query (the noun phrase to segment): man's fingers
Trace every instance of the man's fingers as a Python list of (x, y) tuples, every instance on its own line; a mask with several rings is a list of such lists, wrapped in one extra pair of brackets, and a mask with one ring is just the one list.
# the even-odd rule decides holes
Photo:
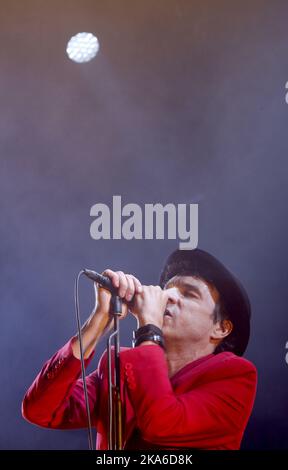
[(135, 293), (136, 294), (138, 294), (143, 292), (143, 288), (141, 283), (140, 282), (135, 276), (131, 275), (130, 275), (134, 283)]
[(139, 280), (134, 276), (130, 274), (126, 274), (122, 271), (118, 271), (114, 272), (113, 270), (109, 269), (105, 269), (105, 271), (101, 274), (110, 278), (114, 287), (118, 289), (118, 293), (120, 297), (127, 300), (127, 301), (131, 301), (134, 295), (138, 294), (143, 292), (143, 288)]
[(128, 282), (124, 273), (125, 272), (119, 271), (116, 272), (116, 273), (119, 277), (119, 295), (122, 299), (123, 298), (125, 297), (128, 286)]
[(102, 275), (106, 276), (110, 278), (114, 287), (117, 288), (119, 287), (119, 278), (116, 272), (113, 271), (109, 269), (105, 269), (102, 273)]
[(131, 275), (126, 275), (126, 279), (128, 284), (128, 286), (125, 297), (127, 301), (131, 301), (135, 293), (135, 286)]

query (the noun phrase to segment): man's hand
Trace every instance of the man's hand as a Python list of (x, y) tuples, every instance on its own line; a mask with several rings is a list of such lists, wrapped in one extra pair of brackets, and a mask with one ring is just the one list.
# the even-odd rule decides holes
[[(119, 296), (123, 299), (122, 314), (119, 319), (125, 318), (129, 310), (137, 318), (139, 327), (143, 326), (150, 323), (154, 324), (160, 328), (162, 328), (163, 322), (163, 318), (168, 299), (167, 291), (163, 291), (159, 286), (143, 286), (137, 278), (130, 274), (125, 274), (121, 271), (117, 271), (115, 272), (107, 268), (102, 274), (110, 278), (114, 287), (119, 290), (118, 291)], [(110, 292), (99, 286), (97, 298), (96, 296), (97, 311), (99, 315), (107, 315), (107, 319), (108, 321), (111, 295)]]
[[(96, 300), (95, 307), (92, 313), (82, 328), (82, 339), (83, 343), (84, 357), (88, 358), (91, 353), (95, 348), (101, 336), (111, 329), (113, 325), (113, 318), (110, 312), (110, 307), (111, 293), (107, 290), (99, 286), (97, 290), (97, 284), (94, 283)], [(140, 294), (142, 291), (142, 287), (138, 279), (131, 275), (125, 275), (122, 271), (115, 272), (111, 270), (107, 269), (102, 274), (110, 278), (114, 287), (118, 289), (119, 296), (125, 301), (122, 305), (122, 314), (119, 319), (125, 318), (128, 312), (128, 304), (134, 296)], [(79, 359), (80, 357), (80, 348), (78, 336), (74, 336), (72, 343), (72, 350), (75, 357)]]
[(137, 318), (138, 322), (138, 327), (144, 326), (148, 324), (153, 324), (157, 326), (161, 329), (163, 325), (164, 313), (167, 305), (168, 299), (168, 295), (167, 291), (163, 290), (158, 286), (149, 285), (151, 286), (143, 286), (142, 292), (136, 295), (131, 306), (129, 307), (133, 315)]
[[(159, 286), (142, 286), (139, 280), (134, 276), (130, 274), (125, 274), (121, 271), (115, 272), (107, 268), (102, 274), (110, 278), (114, 287), (118, 290), (118, 294), (123, 301), (121, 319), (126, 318), (129, 309), (138, 321), (138, 327), (151, 323), (161, 328), (163, 324), (163, 317), (168, 299), (167, 291), (163, 291)], [(87, 321), (82, 328), (82, 334), (84, 357), (87, 358), (95, 348), (99, 340), (103, 334), (111, 329), (113, 325), (113, 318), (110, 312), (110, 307), (111, 293), (107, 290), (95, 284), (95, 290), (96, 302), (94, 310)], [(72, 347), (73, 353), (76, 358), (80, 358), (80, 351), (78, 338), (76, 335), (72, 343)]]
[[(126, 317), (131, 304), (131, 301), (135, 295), (142, 293), (143, 288), (139, 280), (134, 276), (130, 274), (125, 274), (121, 271), (117, 271), (115, 272), (109, 269), (107, 269), (101, 274), (110, 278), (114, 287), (118, 290), (118, 296), (123, 299), (122, 310), (122, 314), (119, 319), (122, 319)], [(108, 321), (110, 314), (110, 307), (111, 293), (105, 289), (100, 286), (96, 290), (97, 284), (95, 284), (96, 307), (97, 315), (106, 316)]]

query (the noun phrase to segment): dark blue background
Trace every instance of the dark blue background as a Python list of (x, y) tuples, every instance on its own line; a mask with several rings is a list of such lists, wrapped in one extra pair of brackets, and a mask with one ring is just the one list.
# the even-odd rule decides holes
[[(84, 266), (101, 271), (108, 266), (133, 273), (145, 283), (156, 283), (160, 269), (168, 253), (179, 244), (175, 241), (93, 241), (89, 235), (91, 206), (99, 201), (111, 205), (113, 195), (122, 195), (123, 203), (199, 203), (199, 246), (219, 257), (243, 282), (250, 294), (253, 308), (252, 336), (246, 356), (256, 364), (259, 372), (259, 385), (256, 403), (242, 446), (249, 449), (287, 448), (287, 370), (285, 345), (287, 340), (287, 253), (288, 107), (285, 101), (285, 84), (288, 79), (288, 1), (250, 0), (239, 1), (191, 0), (124, 0), (49, 0), (7, 0), (0, 3), (0, 133), (1, 277), (0, 281), (1, 337), (1, 415), (0, 443), (1, 449), (87, 449), (86, 431), (51, 431), (32, 426), (23, 420), (20, 408), (22, 397), (45, 360), (75, 332), (73, 285), (76, 273)], [(68, 39), (78, 31), (91, 31), (99, 37), (100, 51), (95, 60), (84, 66), (68, 61), (65, 50)], [(83, 321), (91, 311), (94, 301), (91, 283), (81, 282), (81, 302)], [(128, 318), (122, 326), (122, 345), (129, 345), (134, 321)], [(92, 367), (105, 347), (103, 342)]]

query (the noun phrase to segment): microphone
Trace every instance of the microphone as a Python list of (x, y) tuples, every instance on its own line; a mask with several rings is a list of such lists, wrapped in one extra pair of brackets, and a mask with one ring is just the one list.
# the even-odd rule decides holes
[(113, 294), (117, 293), (119, 291), (113, 286), (112, 282), (109, 277), (105, 276), (102, 275), (92, 270), (87, 269), (83, 269), (83, 273), (90, 279), (96, 282), (102, 286), (104, 288), (109, 291)]

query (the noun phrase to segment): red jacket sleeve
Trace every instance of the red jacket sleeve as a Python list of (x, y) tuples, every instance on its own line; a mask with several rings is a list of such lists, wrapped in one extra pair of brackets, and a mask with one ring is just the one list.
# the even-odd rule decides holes
[(248, 361), (231, 354), (222, 353), (222, 359), (215, 363), (205, 380), (195, 382), (183, 393), (176, 394), (169, 379), (166, 358), (161, 346), (147, 345), (122, 352), (123, 373), (127, 383), (129, 395), (137, 418), (137, 423), (143, 439), (158, 445), (169, 446), (183, 446), (199, 448), (209, 448), (210, 442), (214, 448), (226, 445), (229, 440), (240, 443), (242, 436), (253, 406), (256, 384), (256, 368)]
[[(22, 413), (24, 418), (33, 423), (43, 427), (63, 429), (87, 427), (87, 420), (85, 402), (82, 379), (79, 378), (81, 374), (81, 362), (73, 354), (71, 344), (72, 338), (50, 359), (45, 363), (42, 369), (26, 393), (22, 403)], [(96, 426), (97, 416), (97, 404), (96, 399), (99, 393), (99, 380), (98, 371), (96, 370), (86, 378), (89, 401), (92, 423)], [(93, 352), (89, 358), (85, 360), (85, 366), (87, 366), (93, 357)]]

